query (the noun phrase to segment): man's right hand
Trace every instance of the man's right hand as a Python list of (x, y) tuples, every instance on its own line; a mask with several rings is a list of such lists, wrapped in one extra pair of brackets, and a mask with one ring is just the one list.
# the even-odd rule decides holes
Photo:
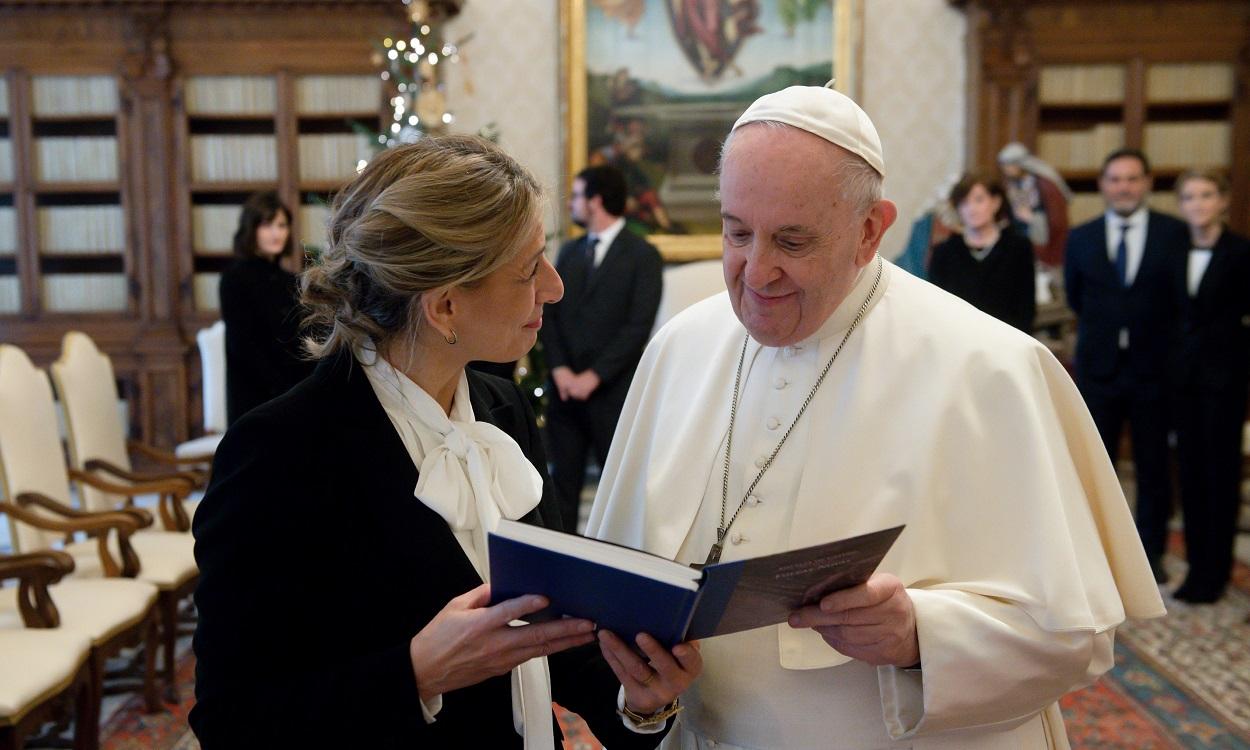
[(547, 607), (546, 597), (531, 595), (507, 600), (490, 607), (490, 584), (484, 584), (453, 599), (410, 641), (410, 657), (421, 700), (427, 701), (445, 693), (479, 683), (489, 678), (507, 673), (516, 666), (535, 657), (548, 655), (595, 641), (593, 623), (587, 620), (568, 618), (543, 623), (513, 626), (508, 623)]
[(553, 369), (551, 372), (552, 379), (556, 388), (558, 397), (562, 401), (567, 401), (570, 397), (570, 388), (575, 385), (577, 377), (569, 367), (565, 366), (560, 366)]

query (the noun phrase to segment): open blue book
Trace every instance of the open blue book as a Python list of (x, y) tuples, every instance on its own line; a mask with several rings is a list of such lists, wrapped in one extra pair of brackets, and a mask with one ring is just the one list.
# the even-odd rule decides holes
[(636, 634), (645, 631), (669, 647), (681, 642), (742, 631), (784, 622), (793, 610), (815, 602), (828, 593), (867, 581), (902, 530), (901, 526), (815, 546), (755, 558), (718, 563), (700, 570), (635, 549), (504, 519), (488, 539), (492, 597), (493, 603), (528, 594), (542, 594), (550, 600), (550, 607), (526, 619), (535, 621), (567, 616), (587, 618), (631, 643)]

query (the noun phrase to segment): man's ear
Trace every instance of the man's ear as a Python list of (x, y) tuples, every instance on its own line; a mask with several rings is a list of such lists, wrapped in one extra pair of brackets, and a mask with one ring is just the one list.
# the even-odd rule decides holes
[(603, 199), (601, 195), (596, 195), (586, 199), (587, 208), (594, 214), (602, 213), (604, 211), (603, 204)]
[(857, 266), (862, 267), (868, 263), (875, 254), (885, 233), (897, 218), (898, 212), (897, 207), (891, 201), (883, 199), (875, 202), (863, 219), (861, 240), (856, 256)]

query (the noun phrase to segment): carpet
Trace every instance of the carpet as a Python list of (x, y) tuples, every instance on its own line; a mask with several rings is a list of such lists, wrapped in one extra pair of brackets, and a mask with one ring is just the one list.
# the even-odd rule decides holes
[[(1067, 696), (1060, 702), (1073, 748), (1150, 750), (1171, 748), (1250, 750), (1250, 593), (1250, 568), (1238, 561), (1228, 595), (1215, 604), (1197, 606), (1177, 601), (1166, 594), (1167, 617), (1128, 623), (1117, 630), (1116, 666), (1095, 685)], [(1182, 580), (1185, 566), (1175, 547), (1164, 562), (1173, 581)]]
[(103, 723), (101, 729), (101, 750), (199, 750), (200, 746), (188, 727), (187, 716), (194, 703), (195, 656), (187, 650), (177, 661), (176, 682), (179, 700), (177, 704), (165, 703), (165, 710), (155, 714), (145, 714), (143, 699), (137, 695), (127, 698)]

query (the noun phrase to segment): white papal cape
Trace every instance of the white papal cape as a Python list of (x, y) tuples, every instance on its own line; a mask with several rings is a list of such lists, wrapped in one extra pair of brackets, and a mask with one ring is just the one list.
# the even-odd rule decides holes
[[(887, 747), (988, 749), (1068, 747), (1056, 700), (1111, 668), (1113, 629), (1127, 618), (1159, 617), (1165, 611), (1113, 469), (1082, 399), (1066, 371), (1042, 344), (883, 260), (882, 279), (864, 317), (736, 524), (724, 560), (792, 549), (903, 524), (907, 527), (879, 569), (901, 578), (915, 604), (922, 670), (874, 668), (838, 654), (813, 632), (782, 625), (705, 641), (705, 672), (685, 699), (687, 706), (665, 747), (873, 749)], [(637, 370), (589, 520), (588, 534), (685, 562), (703, 561), (720, 513), (724, 453), (736, 367), (746, 334), (723, 293), (684, 311), (655, 336)], [(773, 348), (749, 342), (730, 476), (729, 513), (733, 511), (863, 303), (876, 274), (874, 260), (846, 299), (815, 335), (793, 347)]]

